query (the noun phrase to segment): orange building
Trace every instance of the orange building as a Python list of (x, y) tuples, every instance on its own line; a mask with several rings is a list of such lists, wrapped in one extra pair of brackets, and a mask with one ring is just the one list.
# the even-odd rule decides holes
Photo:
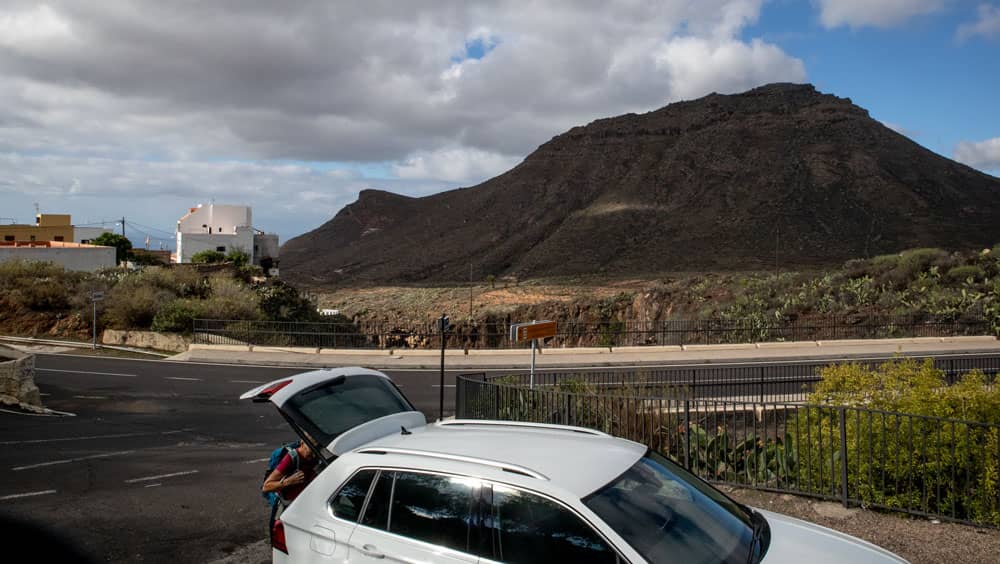
[(34, 225), (18, 224), (0, 225), (0, 242), (25, 242), (38, 241), (73, 242), (74, 238), (74, 228), (71, 222), (71, 214), (38, 214)]

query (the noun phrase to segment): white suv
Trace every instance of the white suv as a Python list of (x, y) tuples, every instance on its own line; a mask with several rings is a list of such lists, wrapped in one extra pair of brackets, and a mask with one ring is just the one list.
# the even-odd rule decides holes
[(498, 421), (454, 420), (428, 424), (385, 374), (360, 367), (308, 372), (260, 386), (240, 398), (273, 402), (298, 434), (319, 453), (323, 470), (275, 522), (272, 545), (274, 562), (382, 562), (642, 563), (703, 564), (716, 563), (881, 563), (906, 561), (874, 545), (803, 521), (741, 505), (677, 465), (640, 444), (584, 428)]

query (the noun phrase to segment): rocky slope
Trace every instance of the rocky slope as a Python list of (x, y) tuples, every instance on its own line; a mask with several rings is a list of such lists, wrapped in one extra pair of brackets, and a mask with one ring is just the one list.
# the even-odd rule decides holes
[(1000, 180), (935, 154), (881, 124), (848, 99), (817, 92), (811, 85), (773, 84), (735, 95), (712, 95), (649, 112), (602, 119), (570, 130), (545, 143), (512, 170), (479, 185), (417, 199), (369, 189), (322, 227), (287, 242), (282, 249), (282, 273), (293, 281), (312, 286), (379, 283), (443, 283), (469, 280), (470, 265), (479, 281), (488, 275), (530, 277), (590, 274), (627, 277), (668, 271), (749, 270), (774, 267), (776, 247), (781, 268), (798, 268), (839, 264), (845, 260), (925, 246), (956, 248), (991, 246), (1000, 239)]

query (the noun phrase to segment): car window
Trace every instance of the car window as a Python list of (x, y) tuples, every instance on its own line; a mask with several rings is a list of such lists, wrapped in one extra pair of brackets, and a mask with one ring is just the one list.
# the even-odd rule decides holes
[(291, 397), (283, 408), (292, 412), (298, 419), (302, 419), (325, 445), (341, 434), (361, 424), (387, 415), (414, 410), (412, 406), (388, 380), (374, 375), (360, 374), (345, 378), (336, 378), (319, 386), (297, 394)]
[(371, 527), (383, 530), (387, 530), (389, 514), (389, 505), (391, 500), (392, 490), (392, 486), (396, 473), (389, 471), (380, 472), (361, 521), (361, 524)]
[(567, 562), (613, 564), (619, 561), (617, 554), (591, 527), (572, 511), (553, 501), (537, 495), (500, 485), (494, 485), (492, 495), (492, 509), (483, 521), (491, 547), (482, 556), (501, 562), (520, 564)]
[(475, 483), (464, 478), (420, 473), (397, 472), (390, 511), (388, 532), (461, 551), (468, 551), (470, 530), (470, 511)]
[(360, 516), (364, 503), (377, 470), (362, 470), (354, 475), (340, 490), (331, 502), (331, 507), (335, 516), (355, 523)]
[(596, 492), (584, 498), (584, 503), (617, 532), (648, 561), (654, 564), (664, 564), (677, 562), (742, 564), (747, 561), (753, 533), (749, 515), (722, 494), (657, 453), (650, 452), (620, 476)]

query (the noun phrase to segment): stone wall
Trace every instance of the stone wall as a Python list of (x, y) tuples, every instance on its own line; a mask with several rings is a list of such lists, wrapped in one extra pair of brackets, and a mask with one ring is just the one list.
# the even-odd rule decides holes
[(39, 391), (34, 382), (35, 357), (31, 354), (21, 352), (0, 344), (0, 403), (7, 405), (31, 406), (40, 408), (42, 406)]
[(191, 339), (178, 334), (171, 334), (148, 331), (124, 331), (107, 329), (103, 332), (102, 343), (108, 345), (116, 345), (176, 352), (186, 352)]

